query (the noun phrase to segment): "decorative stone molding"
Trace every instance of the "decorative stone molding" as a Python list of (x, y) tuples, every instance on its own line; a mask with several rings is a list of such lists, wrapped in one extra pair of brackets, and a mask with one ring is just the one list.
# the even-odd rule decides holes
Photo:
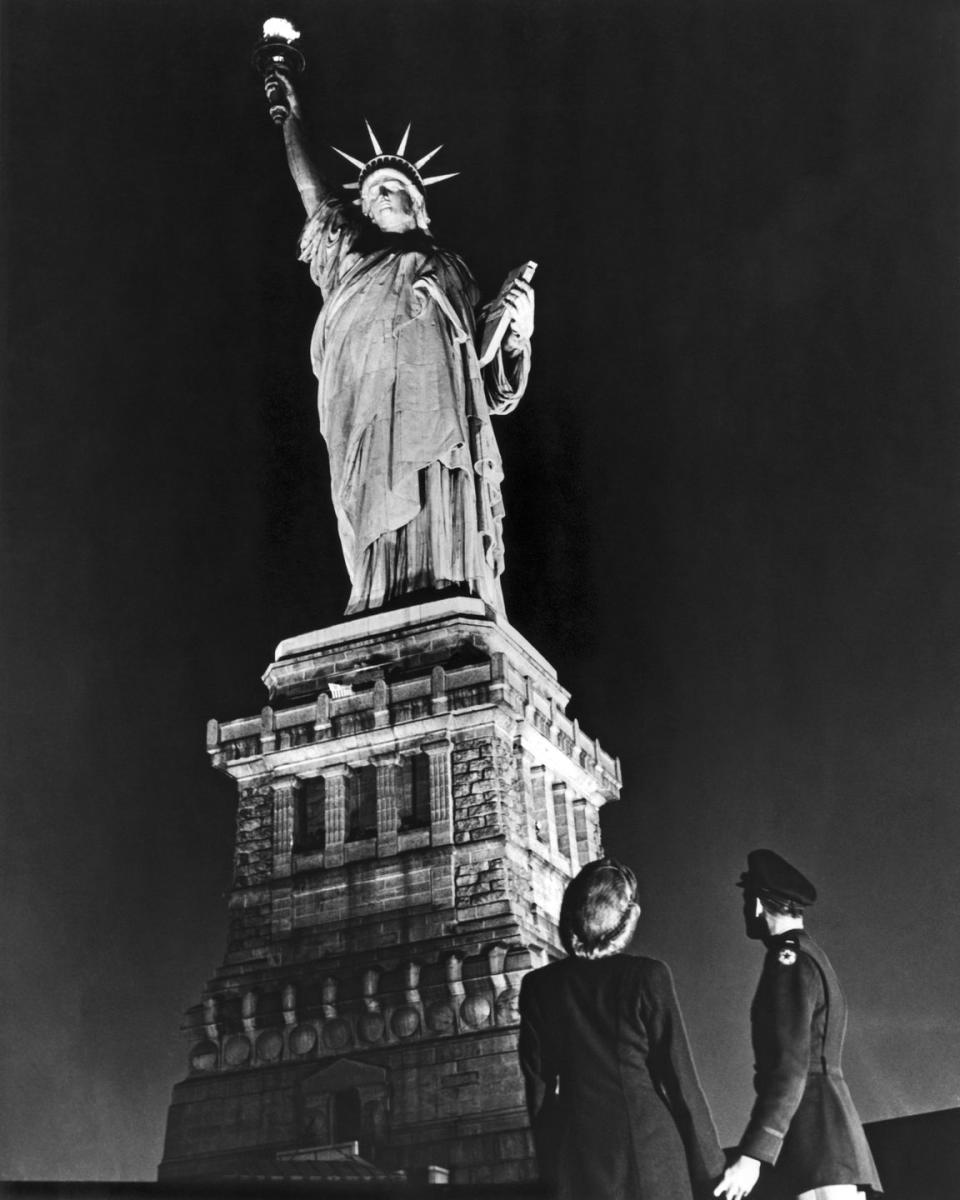
[(447, 989), (451, 998), (455, 1003), (459, 1004), (465, 996), (465, 989), (462, 980), (462, 956), (452, 952), (446, 959), (446, 969)]
[(261, 710), (260, 723), (261, 754), (271, 754), (276, 748), (276, 727), (273, 709), (268, 705)]
[(338, 1016), (336, 1001), (338, 987), (338, 983), (336, 979), (332, 977), (327, 977), (324, 981), (322, 987), (322, 1009), (324, 1017), (328, 1019), (332, 1019)]
[(216, 997), (208, 996), (203, 999), (202, 1005), (204, 1022), (204, 1029), (208, 1037), (213, 1041), (217, 1041), (219, 1034), (217, 1019), (218, 1007)]
[(258, 1004), (258, 1000), (257, 993), (252, 990), (244, 993), (241, 1004), (242, 1023), (245, 1032), (251, 1035), (254, 1031), (256, 1026), (256, 1016)]
[(331, 715), (331, 702), (330, 695), (324, 692), (318, 695), (315, 708), (314, 729), (317, 740), (322, 740), (329, 737), (332, 728)]
[(291, 983), (287, 983), (283, 988), (281, 1000), (284, 1025), (292, 1027), (297, 1023), (297, 1012), (296, 1003), (297, 995), (295, 986)]
[(446, 693), (446, 672), (442, 666), (438, 665), (432, 669), (430, 679), (430, 706), (432, 714), (439, 714), (446, 713), (449, 708), (449, 702)]
[(205, 1073), (214, 1071), (220, 1066), (220, 1053), (218, 1045), (213, 1041), (203, 1041), (194, 1046), (190, 1052), (189, 1063), (190, 1070), (197, 1073)]
[(506, 657), (502, 652), (496, 652), (491, 655), (490, 666), (490, 702), (499, 704), (504, 702), (507, 690)]
[(376, 995), (381, 971), (377, 966), (366, 970), (363, 976), (363, 1004), (367, 1013), (379, 1013), (381, 1005)]

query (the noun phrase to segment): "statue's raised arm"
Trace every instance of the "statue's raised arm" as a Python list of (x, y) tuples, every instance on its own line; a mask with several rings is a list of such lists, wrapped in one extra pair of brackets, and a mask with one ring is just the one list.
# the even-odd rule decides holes
[(298, 189), (306, 211), (309, 216), (330, 192), (329, 186), (314, 163), (307, 142), (299, 98), (292, 82), (284, 72), (275, 71), (264, 79), (264, 89), (268, 100), (275, 100), (278, 87), (282, 92), (286, 102), (287, 115), (283, 117), (282, 126), (289, 170)]
[(301, 254), (325, 300), (311, 340), (311, 358), (317, 379), (320, 426), (329, 450), (332, 493), (345, 560), (352, 583), (348, 614), (451, 592), (479, 596), (494, 609), (503, 612), (502, 465), (489, 416), (514, 408), (525, 390), (529, 372), (534, 313), (531, 284), (518, 279), (505, 294), (509, 325), (490, 363), (481, 369), (476, 345), (479, 292), (462, 258), (438, 246), (432, 237), (426, 203), (426, 188), (452, 175), (425, 175), (424, 168), (441, 147), (418, 158), (408, 155), (409, 126), (394, 151), (385, 151), (368, 124), (373, 154), (367, 161), (338, 150), (359, 172), (345, 187), (356, 192), (354, 200), (339, 196), (316, 168), (306, 144), (299, 102), (289, 77), (280, 76), (290, 112), (282, 122), (288, 163), (308, 216), (301, 238)]

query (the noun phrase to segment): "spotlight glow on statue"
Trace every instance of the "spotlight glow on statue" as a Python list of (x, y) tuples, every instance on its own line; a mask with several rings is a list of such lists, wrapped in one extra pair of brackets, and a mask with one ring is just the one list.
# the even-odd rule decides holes
[(302, 36), (290, 22), (282, 18), (270, 18), (264, 22), (261, 38), (253, 54), (253, 64), (266, 81), (266, 91), (271, 119), (277, 124), (281, 124), (290, 115), (284, 91), (278, 79), (278, 72), (289, 75), (303, 71), (305, 67), (304, 55), (292, 44)]
[[(503, 612), (502, 467), (490, 415), (512, 411), (528, 383), (534, 310), (531, 263), (510, 275), (496, 300), (478, 314), (479, 291), (462, 258), (438, 246), (430, 236), (425, 197), (427, 187), (453, 175), (423, 177), (421, 170), (441, 147), (416, 159), (406, 158), (409, 125), (395, 152), (386, 154), (367, 123), (374, 154), (367, 162), (338, 150), (359, 172), (354, 205), (339, 197), (315, 166), (306, 145), (300, 104), (287, 70), (279, 68), (265, 78), (267, 94), (283, 89), (283, 127), (288, 163), (308, 217), (301, 239), (301, 255), (324, 298), (310, 348), (317, 380), (320, 424), (329, 452), (332, 492), (345, 561), (352, 583), (348, 615), (451, 590), (476, 596)], [(479, 314), (483, 350), (477, 352)]]
[(291, 23), (283, 18), (270, 18), (263, 23), (263, 38), (278, 38), (290, 43), (299, 39), (301, 35)]

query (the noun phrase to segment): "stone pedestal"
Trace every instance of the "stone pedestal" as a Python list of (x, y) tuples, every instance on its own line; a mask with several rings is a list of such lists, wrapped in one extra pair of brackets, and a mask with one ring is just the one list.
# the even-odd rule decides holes
[(560, 952), (556, 926), (563, 886), (582, 864), (601, 855), (598, 808), (619, 795), (620, 766), (564, 714), (569, 697), (548, 662), (503, 619), (478, 600), (459, 598), (353, 620), (281, 643), (264, 677), (269, 701), (258, 716), (208, 725), (207, 746), (214, 766), (235, 778), (239, 793), (234, 877), (226, 958), (184, 1026), (192, 1047), (188, 1077), (173, 1090), (161, 1179), (246, 1174), (264, 1159), (357, 1141), (361, 1157), (388, 1171), (446, 1167), (451, 1183), (526, 1179), (535, 1175), (516, 1054), (518, 988), (523, 972)]

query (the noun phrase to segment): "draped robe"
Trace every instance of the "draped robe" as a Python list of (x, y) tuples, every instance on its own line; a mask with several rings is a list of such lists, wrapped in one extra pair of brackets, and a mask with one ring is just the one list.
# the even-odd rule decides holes
[(502, 466), (489, 415), (511, 411), (524, 392), (529, 369), (529, 349), (507, 363), (501, 353), (481, 372), (475, 347), (478, 289), (465, 263), (419, 230), (397, 235), (384, 234), (343, 201), (327, 198), (310, 217), (301, 236), (301, 254), (325, 300), (311, 342), (311, 360), (317, 380), (320, 427), (329, 451), (332, 494), (344, 556), (352, 584), (347, 614), (375, 608), (408, 592), (461, 585), (502, 612)]

